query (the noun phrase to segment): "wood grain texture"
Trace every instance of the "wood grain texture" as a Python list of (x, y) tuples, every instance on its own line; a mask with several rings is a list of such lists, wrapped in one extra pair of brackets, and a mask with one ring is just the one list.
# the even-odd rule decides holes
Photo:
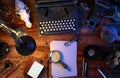
[[(0, 0), (0, 2), (4, 3), (9, 9), (11, 11), (14, 22), (8, 19), (10, 18), (3, 16), (5, 15), (0, 14), (0, 19), (5, 21), (3, 22), (5, 22), (7, 26), (12, 27), (16, 27), (14, 28), (20, 27), (24, 29), (27, 33), (27, 34), (35, 39), (37, 47), (36, 48), (35, 52), (31, 55), (30, 56), (34, 56), (39, 58), (43, 60), (42, 64), (45, 65), (45, 68), (42, 73), (40, 77), (43, 78), (48, 78), (47, 73), (48, 70), (47, 67), (48, 56), (50, 51), (50, 47), (49, 46), (51, 41), (54, 40), (69, 40), (77, 35), (64, 35), (46, 36), (40, 36), (38, 35), (37, 22), (37, 18), (36, 9), (34, 3), (35, 5), (35, 0), (23, 0), (21, 1), (25, 2), (30, 9), (30, 19), (32, 23), (32, 28), (28, 29), (29, 28), (26, 28), (25, 24), (20, 18), (16, 17), (15, 12), (14, 0)], [(102, 21), (99, 28), (97, 28), (95, 32), (92, 32), (86, 29), (86, 24), (85, 20), (84, 23), (83, 27), (81, 31), (81, 34), (78, 35), (81, 36), (81, 40), (78, 41), (78, 45), (77, 60), (78, 75), (75, 77), (69, 77), (72, 78), (83, 78), (82, 75), (82, 61), (84, 57), (83, 54), (84, 49), (87, 45), (91, 44), (106, 45), (110, 45), (103, 42), (100, 38), (100, 32), (101, 28), (106, 20), (108, 19), (102, 19), (105, 21)], [(20, 56), (22, 55), (18, 54), (15, 48), (15, 44), (14, 40), (10, 36), (0, 29), (0, 40), (8, 43), (11, 48), (11, 52), (7, 55), (7, 57), (0, 61), (0, 69), (2, 69), (4, 65), (5, 61), (6, 60), (8, 59), (15, 64), (16, 64), (21, 60), (23, 60), (23, 62), (16, 72), (15, 72), (9, 77), (12, 78), (30, 78), (24, 74), (24, 72), (25, 66), (29, 56)], [(109, 71), (108, 66), (102, 61), (89, 61), (88, 59), (89, 65), (88, 71), (89, 73), (88, 78), (103, 78), (97, 70), (98, 65), (99, 66), (103, 66), (108, 73)], [(109, 73), (111, 77), (112, 78), (119, 78), (119, 74), (115, 74)], [(49, 69), (49, 77), (52, 78), (51, 73), (51, 72)], [(117, 44), (112, 44), (113, 46)], [(1, 77), (0, 78), (5, 78), (3, 77), (5, 76)], [(83, 19), (85, 19), (84, 17)], [(107, 22), (109, 22), (108, 20)], [(50, 66), (49, 68), (50, 69)]]

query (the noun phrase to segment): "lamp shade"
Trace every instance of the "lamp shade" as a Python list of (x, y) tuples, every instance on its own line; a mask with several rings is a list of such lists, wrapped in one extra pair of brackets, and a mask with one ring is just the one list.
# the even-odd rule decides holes
[(18, 53), (24, 56), (30, 55), (31, 54), (35, 51), (36, 47), (36, 43), (34, 39), (32, 37), (28, 36), (22, 36), (18, 39), (20, 39), (20, 43), (19, 40), (16, 42), (16, 49)]

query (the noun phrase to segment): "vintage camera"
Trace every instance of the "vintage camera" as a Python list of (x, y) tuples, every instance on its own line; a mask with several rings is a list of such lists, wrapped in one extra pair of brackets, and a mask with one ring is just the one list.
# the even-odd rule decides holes
[(102, 18), (105, 13), (105, 11), (109, 9), (111, 5), (111, 2), (107, 0), (107, 1), (100, 0), (96, 0), (95, 2), (95, 6), (92, 11), (88, 16), (87, 23), (87, 29), (92, 30), (90, 31), (94, 31), (98, 26), (98, 25), (100, 22)]

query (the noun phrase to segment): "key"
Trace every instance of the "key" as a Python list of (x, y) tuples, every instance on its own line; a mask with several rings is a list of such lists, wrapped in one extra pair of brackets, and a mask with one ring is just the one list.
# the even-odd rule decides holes
[(4, 67), (1, 71), (0, 69), (0, 73), (1, 73), (6, 69), (13, 66), (13, 63), (9, 61), (11, 60), (6, 60)]
[(75, 37), (69, 41), (68, 41), (63, 44), (67, 47), (70, 46), (72, 42), (80, 40), (80, 36), (77, 36)]

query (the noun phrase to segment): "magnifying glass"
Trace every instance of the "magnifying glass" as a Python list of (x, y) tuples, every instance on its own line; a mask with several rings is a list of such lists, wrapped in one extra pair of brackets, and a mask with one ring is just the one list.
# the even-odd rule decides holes
[(63, 67), (69, 71), (70, 71), (70, 70), (67, 65), (63, 62), (61, 60), (61, 55), (59, 51), (58, 50), (55, 50), (51, 51), (51, 52), (49, 56), (49, 60), (53, 63), (60, 63)]

